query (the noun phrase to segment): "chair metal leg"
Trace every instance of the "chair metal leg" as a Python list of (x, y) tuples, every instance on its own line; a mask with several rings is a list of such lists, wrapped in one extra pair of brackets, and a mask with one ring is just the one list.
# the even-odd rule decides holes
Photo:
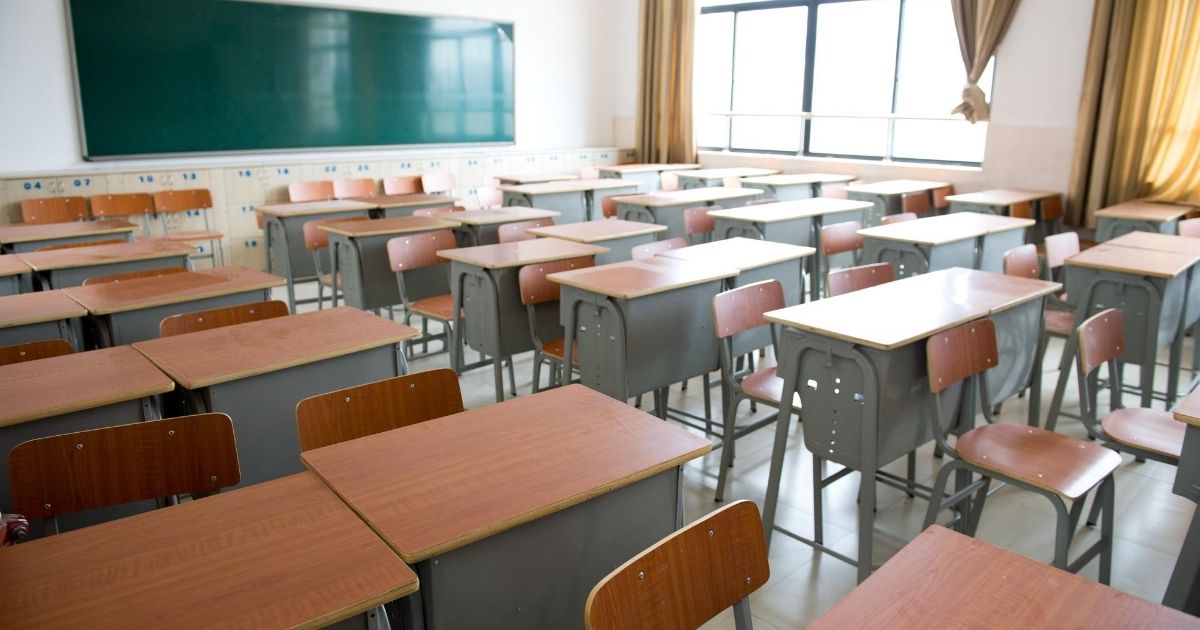
[(507, 367), (512, 396), (517, 397), (518, 396), (517, 389), (515, 382), (515, 373), (513, 357), (509, 356), (507, 363)]
[[(540, 374), (543, 360), (541, 351), (535, 349), (534, 353), (533, 364), (532, 378), (531, 393), (537, 393), (541, 391), (540, 386)], [(551, 382), (554, 380), (551, 376)]]
[(906, 491), (907, 496), (911, 498), (916, 496), (915, 495), (912, 488), (915, 483), (916, 465), (916, 451), (912, 451), (907, 454), (906, 475), (906, 479), (909, 485)]
[(1099, 581), (1103, 584), (1110, 584), (1113, 549), (1113, 534), (1115, 514), (1115, 477), (1111, 475), (1100, 485), (1100, 497), (1102, 498), (1104, 515), (1101, 531), (1101, 539), (1100, 564), (1098, 573)]
[(503, 361), (500, 357), (494, 357), (492, 361), (493, 367), (496, 402), (502, 402), (505, 398), (504, 388)]
[(823, 482), (824, 460), (813, 453), (813, 494), (814, 516), (814, 541), (818, 544), (823, 544)]
[(712, 420), (711, 389), (710, 375), (706, 372), (703, 376), (703, 393), (706, 425), (708, 428), (709, 433), (711, 433)]
[(1056, 533), (1053, 566), (1066, 571), (1068, 567), (1068, 553), (1072, 536), (1070, 528), (1070, 517), (1067, 507), (1060, 497), (1052, 497), (1051, 502), (1057, 512), (1056, 525)]
[(1098, 521), (1103, 505), (1102, 496), (1098, 493), (1093, 499), (1093, 501), (1086, 523), (1086, 525), (1094, 528)]
[(972, 508), (970, 517), (966, 525), (966, 532), (968, 536), (975, 537), (980, 522), (990, 486), (991, 478), (983, 475), (980, 488), (976, 493), (975, 499), (972, 502)]
[(736, 409), (740, 400), (735, 397), (731, 402), (723, 423), (722, 450), (715, 496), (715, 502), (723, 501), (728, 470), (733, 466), (733, 447), (735, 440), (735, 425)]

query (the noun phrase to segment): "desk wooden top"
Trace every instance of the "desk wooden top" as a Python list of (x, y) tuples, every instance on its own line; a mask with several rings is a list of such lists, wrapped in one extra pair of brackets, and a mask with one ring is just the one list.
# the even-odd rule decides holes
[[(137, 399), (174, 390), (174, 383), (140, 354), (127, 345), (111, 348), (78, 353), (0, 366), (0, 414), (0, 427)], [(127, 420), (134, 423), (140, 419), (140, 415), (134, 415)]]
[(954, 267), (933, 273), (923, 274), (909, 279), (910, 290), (942, 294), (984, 310), (987, 315), (995, 314), (1024, 303), (1062, 291), (1062, 284), (1058, 282), (1024, 278), (972, 269)]
[(686, 163), (658, 164), (634, 163), (636, 164), (628, 164), (601, 166), (596, 168), (602, 173), (615, 173), (620, 174), (631, 173), (658, 172), (688, 170), (695, 170), (700, 168), (699, 164)]
[(959, 202), (993, 206), (1009, 206), (1017, 203), (1030, 202), (1059, 194), (1053, 192), (1016, 189), (993, 189), (978, 192), (950, 195), (946, 199), (953, 202)]
[(658, 256), (695, 263), (710, 264), (717, 263), (735, 268), (740, 272), (790, 260), (797, 260), (814, 254), (816, 248), (740, 237), (735, 237), (663, 252)]
[(1188, 268), (1200, 261), (1200, 254), (1186, 254), (1113, 245), (1101, 243), (1066, 259), (1065, 265), (1074, 266), (1152, 277), (1170, 278), (1185, 272)]
[(809, 627), (814, 630), (827, 629), (888, 627), (897, 629), (940, 628), (1020, 629), (1027, 628), (1171, 628), (1200, 626), (1200, 619), (1095, 582), (935, 525), (917, 537)]
[(501, 184), (516, 185), (571, 180), (578, 179), (578, 175), (570, 174), (561, 173), (557, 174), (536, 174), (514, 175), (506, 175), (494, 176)]
[(396, 343), (419, 336), (416, 329), (349, 307), (339, 307), (134, 343), (134, 347), (182, 386), (191, 390), (311, 363)]
[(690, 170), (676, 174), (681, 178), (704, 179), (711, 179), (733, 177), (739, 178), (746, 177), (757, 177), (777, 174), (781, 171), (777, 169), (753, 167), (729, 167), (727, 168), (714, 168)]
[(1095, 211), (1095, 216), (1100, 218), (1123, 219), (1156, 222), (1164, 222), (1182, 218), (1196, 209), (1191, 206), (1141, 201), (1129, 201)]
[(610, 251), (605, 247), (551, 238), (539, 239), (452, 249), (439, 251), (438, 255), (443, 258), (485, 269), (501, 269), (579, 257), (592, 256)]
[(1200, 387), (1187, 394), (1174, 410), (1174, 418), (1179, 421), (1188, 424), (1200, 427)]
[(28, 265), (23, 262), (18, 256), (12, 255), (0, 255), (0, 277), (5, 277), (30, 272), (31, 270)]
[(782, 174), (753, 177), (746, 177), (742, 179), (743, 183), (756, 184), (772, 186), (805, 185), (810, 185), (816, 183), (837, 183), (854, 181), (857, 177), (852, 175), (821, 173), (795, 173), (791, 174)]
[(872, 202), (818, 197), (805, 199), (709, 211), (710, 215), (718, 218), (763, 223), (801, 219), (828, 214), (868, 209), (872, 207)]
[(94, 315), (104, 315), (130, 311), (282, 286), (287, 283), (282, 277), (239, 266), (229, 266), (202, 270), (68, 288), (64, 292)]
[(62, 290), (53, 290), (4, 296), (0, 296), (0, 329), (31, 324), (81, 317), (87, 313), (86, 309), (75, 301)]
[(40, 272), (61, 269), (95, 266), (142, 260), (148, 260), (186, 256), (195, 251), (194, 247), (185, 243), (162, 240), (139, 240), (116, 244), (77, 247), (55, 250), (15, 254), (34, 270)]
[(945, 182), (921, 180), (899, 179), (897, 180), (889, 180), (865, 184), (851, 185), (845, 189), (849, 191), (883, 195), (900, 195), (906, 193), (924, 191), (951, 185)]
[(351, 238), (432, 231), (440, 229), (449, 229), (454, 227), (456, 223), (432, 217), (404, 216), (363, 221), (347, 221), (317, 226), (323, 230)]
[(1132, 231), (1104, 242), (1105, 245), (1110, 245), (1193, 255), (1200, 254), (1200, 238), (1194, 238), (1175, 235), (1141, 231)]
[(556, 217), (560, 216), (561, 212), (516, 206), (508, 206), (500, 208), (469, 210), (439, 215), (442, 219), (456, 224), (475, 225), (484, 225), (499, 224)]
[(114, 628), (202, 627), (206, 626), (316, 628), (344, 619), (417, 590), (418, 578), (327, 486), (310, 473), (301, 473), (170, 507), (18, 545), (0, 556), (0, 572), (19, 577), (0, 592), (0, 608), (5, 611), (7, 628), (67, 627), (85, 620), (88, 626)]
[(548, 237), (583, 243), (597, 242), (657, 233), (665, 231), (669, 228), (664, 225), (614, 219), (605, 219), (528, 229), (528, 233), (541, 237)]
[(107, 220), (88, 221), (42, 224), (13, 224), (0, 226), (0, 244), (7, 244), (91, 235), (126, 233), (136, 230), (137, 226), (129, 221), (121, 220)]
[(732, 267), (686, 262), (675, 259), (657, 257), (647, 260), (618, 262), (594, 267), (550, 274), (546, 277), (554, 282), (618, 299), (626, 300), (710, 282), (737, 275), (738, 270)]
[(639, 206), (652, 207), (668, 207), (689, 204), (702, 204), (712, 201), (718, 201), (735, 199), (744, 200), (758, 196), (762, 192), (756, 189), (721, 187), (703, 187), (676, 191), (662, 191), (646, 194), (624, 196), (620, 198), (620, 202)]
[(523, 194), (551, 194), (588, 191), (602, 189), (627, 188), (633, 185), (629, 182), (618, 179), (606, 178), (598, 179), (580, 179), (556, 181), (519, 185), (503, 185), (499, 187), (502, 191)]
[(955, 213), (946, 215), (936, 216), (860, 229), (858, 233), (867, 238), (873, 238), (934, 246), (979, 237), (987, 234), (989, 230), (983, 223), (966, 218), (962, 219), (957, 218), (970, 213)]
[(711, 450), (710, 441), (580, 385), (570, 385), (351, 441), (301, 453), (301, 459), (345, 501), (410, 565), (557, 512), (678, 466)]
[[(257, 205), (254, 209), (266, 215), (281, 217), (303, 216), (330, 213), (365, 212), (380, 207), (375, 204), (352, 200), (329, 200), (325, 201), (299, 202)], [(453, 201), (449, 200), (447, 205), (453, 205)]]
[(355, 201), (369, 204), (374, 208), (398, 208), (420, 206), (428, 206), (432, 203), (442, 203), (446, 206), (454, 206), (458, 204), (455, 198), (443, 195), (437, 195), (421, 193), (407, 193), (409, 194), (386, 195), (373, 195), (348, 199), (348, 201)]

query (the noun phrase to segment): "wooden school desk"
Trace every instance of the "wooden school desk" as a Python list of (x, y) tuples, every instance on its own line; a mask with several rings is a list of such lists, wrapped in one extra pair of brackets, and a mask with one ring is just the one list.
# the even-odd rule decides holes
[(1130, 201), (1098, 210), (1095, 214), (1097, 219), (1096, 236), (1097, 241), (1103, 242), (1131, 231), (1144, 231), (1168, 234), (1177, 234), (1179, 220), (1196, 211), (1194, 207), (1190, 206), (1142, 201)]
[(329, 488), (309, 472), (254, 486), (15, 546), (0, 557), (0, 572), (20, 577), (0, 593), (0, 608), (6, 611), (7, 628), (65, 627), (84, 623), (92, 627), (127, 628), (198, 627), (206, 626), (315, 628), (331, 624), (417, 590), (417, 577)]
[[(404, 216), (366, 221), (353, 221), (321, 226), (328, 233), (332, 274), (332, 300), (336, 307), (340, 288), (346, 304), (363, 310), (383, 308), (401, 303), (396, 275), (390, 264), (387, 251), (387, 242), (395, 237), (453, 228), (457, 224), (432, 217)], [(430, 283), (437, 283), (444, 288), (448, 286), (443, 274), (430, 274)]]
[(136, 225), (124, 220), (103, 220), (45, 224), (13, 224), (0, 226), (0, 253), (20, 253), (31, 252), (44, 246), (120, 238), (131, 240), (133, 231), (138, 229)]
[(591, 221), (529, 229), (528, 233), (541, 237), (553, 238), (605, 247), (610, 251), (595, 255), (595, 262), (600, 265), (630, 260), (632, 248), (655, 241), (658, 234), (667, 230), (666, 226), (616, 219), (601, 219)]
[(501, 175), (493, 177), (501, 184), (506, 185), (518, 185), (549, 182), (572, 180), (578, 179), (578, 176), (573, 174), (558, 173), (556, 174), (535, 174), (513, 175)]
[[(129, 346), (116, 347), (0, 366), (0, 462), (0, 511), (8, 512), (12, 508), (7, 460), (12, 447), (31, 439), (97, 428), (126, 424), (160, 417), (156, 396), (171, 391), (175, 384), (151, 363)], [(129, 507), (60, 516), (58, 520), (60, 529), (71, 529), (93, 523), (104, 518), (144, 511), (151, 506), (141, 503)]]
[(86, 315), (86, 310), (62, 291), (51, 290), (0, 297), (0, 346), (61, 338), (67, 340), (78, 350), (83, 348), (77, 319)]
[(1007, 216), (1011, 216), (1011, 209), (1014, 204), (1023, 203), (1033, 204), (1036, 215), (1040, 217), (1040, 204), (1043, 199), (1060, 195), (1054, 192), (1017, 189), (991, 189), (978, 192), (950, 195), (946, 198), (950, 203), (950, 212), (971, 212), (995, 214)]
[(1134, 628), (1194, 628), (1200, 626), (1200, 620), (1048, 565), (938, 526), (932, 526), (901, 550), (881, 568), (810, 626), (810, 630), (886, 627), (901, 630), (932, 628)]
[(708, 212), (715, 218), (714, 238), (723, 239), (737, 236), (814, 247), (817, 253), (812, 259), (810, 273), (810, 295), (812, 300), (820, 299), (827, 265), (822, 253), (821, 236), (821, 227), (847, 221), (863, 222), (866, 210), (871, 209), (871, 204), (866, 202), (827, 198), (812, 198), (768, 204), (763, 204)]
[[(1196, 615), (1200, 614), (1200, 512), (1194, 512), (1163, 600), (1163, 604)], [(1200, 390), (1195, 390), (1188, 394), (1174, 411), (1175, 419), (1186, 424), (1185, 438), (1173, 488), (1173, 492), (1194, 502), (1200, 502)]]
[(711, 450), (709, 441), (579, 385), (563, 387), (303, 453), (304, 464), (328, 484), (420, 576), (420, 596), (405, 599), (408, 628), (580, 628), (586, 595), (603, 576), (683, 524), (682, 464)]
[(864, 238), (863, 263), (891, 262), (899, 278), (957, 266), (975, 268), (996, 273), (1003, 273), (1003, 257), (1007, 251), (1024, 243), (1026, 229), (1034, 224), (1033, 220), (985, 214), (964, 212), (866, 228), (858, 231)]
[(502, 207), (503, 208), (469, 210), (441, 215), (439, 217), (454, 224), (455, 232), (460, 236), (459, 243), (463, 246), (473, 246), (499, 243), (498, 230), (502, 224), (542, 219), (554, 219), (560, 216), (561, 212), (518, 206)]
[(700, 169), (700, 164), (677, 163), (673, 164), (651, 164), (639, 163), (604, 166), (596, 167), (602, 177), (628, 180), (638, 182), (640, 192), (652, 192), (660, 189), (661, 173), (666, 172), (682, 171)]
[[(607, 252), (607, 248), (576, 242), (542, 238), (531, 240), (440, 251), (437, 255), (451, 261), (451, 290), (453, 297), (455, 318), (452, 326), (451, 345), (451, 367), (460, 373), (466, 368), (463, 357), (464, 345), (490, 357), (493, 365), (497, 403), (504, 399), (502, 363), (507, 357), (534, 349), (526, 307), (521, 303), (518, 279), (519, 269), (524, 265), (591, 256)], [(557, 312), (551, 303), (547, 309), (539, 309), (539, 334), (547, 340), (559, 337)]]
[(409, 194), (385, 195), (376, 195), (350, 198), (350, 200), (366, 203), (373, 207), (372, 216), (383, 218), (392, 218), (406, 216), (411, 216), (413, 212), (420, 209), (451, 206), (458, 205), (458, 200), (450, 196), (419, 193), (407, 193)]
[[(737, 269), (662, 259), (624, 262), (552, 274), (547, 278), (562, 285), (560, 297), (561, 321), (565, 330), (565, 366), (572, 365), (572, 354), (578, 352), (578, 366), (583, 384), (623, 402), (640, 394), (662, 390), (675, 383), (713, 371), (718, 368), (718, 344), (713, 325), (712, 298), (724, 288), (726, 279), (738, 274)], [(666, 417), (665, 397), (661, 397), (657, 410), (660, 416)]]
[(18, 256), (10, 255), (0, 255), (0, 296), (15, 295), (31, 287), (31, 269)]
[(660, 240), (687, 236), (684, 226), (684, 210), (695, 207), (720, 205), (741, 206), (757, 197), (762, 192), (754, 189), (718, 187), (673, 191), (661, 191), (649, 194), (626, 196), (618, 200), (618, 219), (644, 222), (667, 226), (668, 230), (658, 235)]
[(269, 300), (271, 288), (285, 285), (284, 278), (244, 267), (232, 266), (69, 288), (62, 291), (88, 310), (96, 337), (93, 341), (97, 347), (111, 347), (159, 337), (159, 324), (165, 318), (175, 314)]
[[(1044, 297), (1061, 289), (1061, 284), (956, 268), (903, 279), (840, 296), (766, 313), (765, 319), (781, 325), (778, 374), (784, 381), (782, 400), (789, 400), (798, 393), (803, 404), (804, 444), (814, 456), (860, 471), (857, 560), (822, 547), (820, 537), (804, 541), (857, 566), (859, 582), (871, 573), (877, 477), (895, 484), (896, 476), (879, 474), (880, 468), (931, 441), (928, 415), (934, 403), (927, 381), (924, 340), (936, 333), (976, 319), (990, 318), (996, 322), (1000, 361), (987, 375), (991, 405), (1007, 399), (1026, 387), (1039, 355)], [(773, 531), (788, 436), (791, 406), (780, 408), (762, 517), (768, 542)], [(956, 386), (941, 395), (942, 412), (952, 418), (959, 406), (961, 390)], [(1031, 404), (1029, 421), (1037, 421), (1037, 409)], [(1030, 392), (1031, 403), (1041, 394), (1039, 390)]]
[(602, 199), (607, 196), (632, 194), (638, 192), (637, 183), (610, 179), (589, 179), (560, 181), (511, 186), (507, 185), (500, 186), (503, 196), (503, 206), (524, 206), (561, 212), (561, 223), (577, 222), (598, 218)]
[(180, 388), (164, 399), (171, 416), (218, 411), (231, 415), (236, 432), (242, 472), (241, 485), (250, 485), (300, 471), (299, 443), (294, 414), (297, 401), (310, 396), (404, 374), (407, 365), (398, 344), (419, 334), (415, 329), (348, 307), (339, 307), (135, 343), (134, 347), (177, 382)]
[(787, 174), (769, 175), (757, 177), (746, 177), (741, 179), (742, 186), (762, 190), (765, 196), (780, 201), (786, 201), (817, 197), (821, 197), (821, 188), (824, 183), (843, 183), (855, 180), (857, 176), (822, 173), (804, 173), (802, 174)]
[(726, 288), (730, 289), (765, 280), (778, 279), (783, 287), (785, 303), (789, 305), (803, 302), (803, 269), (805, 261), (812, 261), (816, 250), (811, 247), (737, 237), (662, 252), (660, 256), (699, 265), (719, 265), (736, 269), (739, 274), (727, 279)]
[(58, 289), (81, 285), (84, 280), (92, 276), (137, 271), (165, 267), (188, 268), (188, 257), (196, 250), (193, 246), (185, 243), (160, 240), (143, 240), (124, 243), (79, 247), (57, 250), (17, 254), (34, 272), (36, 281), (42, 289)]
[(948, 183), (934, 181), (901, 179), (847, 186), (848, 199), (866, 201), (874, 203), (874, 208), (869, 214), (867, 226), (879, 225), (882, 216), (900, 213), (902, 209), (902, 198), (904, 194), (914, 192), (924, 192), (931, 196), (930, 204), (932, 208), (932, 190), (950, 185)]
[(772, 175), (779, 173), (778, 169), (750, 167), (731, 167), (727, 168), (717, 168), (690, 170), (675, 173), (679, 178), (680, 189), (689, 189), (707, 187), (723, 187), (726, 178), (735, 178), (756, 177)]

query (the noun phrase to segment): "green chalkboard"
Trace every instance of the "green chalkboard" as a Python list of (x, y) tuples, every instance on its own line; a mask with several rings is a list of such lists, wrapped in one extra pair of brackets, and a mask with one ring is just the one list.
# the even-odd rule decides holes
[(224, 0), (70, 0), (71, 28), (86, 159), (166, 154), (439, 144), (512, 142), (514, 134), (513, 25), (473, 19), (433, 17)]

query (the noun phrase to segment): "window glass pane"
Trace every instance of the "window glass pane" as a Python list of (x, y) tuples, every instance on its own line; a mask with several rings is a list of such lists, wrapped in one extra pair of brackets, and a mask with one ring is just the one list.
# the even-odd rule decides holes
[(915, 159), (981, 163), (983, 159), (986, 137), (987, 124), (981, 122), (973, 125), (963, 120), (943, 121), (896, 120), (895, 125), (893, 147), (893, 156), (900, 159)]
[[(737, 15), (734, 61), (733, 111), (756, 113), (797, 113), (803, 111), (803, 87), (808, 7), (787, 7), (775, 9), (743, 11)], [(775, 117), (733, 118), (731, 147), (737, 148), (799, 152), (802, 124), (799, 118)]]
[(704, 147), (726, 147), (729, 135), (728, 117), (709, 115), (715, 112), (725, 112), (730, 110), (731, 78), (733, 59), (733, 12), (700, 15), (696, 27), (696, 44), (694, 86), (694, 96), (696, 116), (695, 123), (696, 143)]
[[(900, 0), (860, 0), (819, 5), (817, 19), (812, 106), (813, 114), (887, 114), (891, 112)], [(825, 119), (817, 118), (812, 122), (809, 149), (810, 153), (873, 156), (884, 156), (887, 145), (887, 120)]]

